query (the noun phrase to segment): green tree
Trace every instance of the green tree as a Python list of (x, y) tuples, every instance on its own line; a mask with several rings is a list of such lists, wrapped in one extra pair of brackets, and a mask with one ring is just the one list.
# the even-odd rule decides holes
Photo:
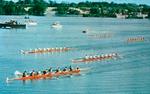
[(8, 15), (13, 15), (13, 14), (15, 11), (15, 7), (13, 2), (11, 1), (9, 2), (5, 5), (3, 7), (5, 13), (3, 14)]
[(150, 18), (150, 9), (149, 7), (148, 18)]
[(100, 9), (97, 7), (92, 7), (90, 10), (91, 17), (92, 16), (99, 17), (100, 15)]
[(24, 0), (24, 4), (32, 4), (32, 1), (30, 0)]
[(34, 0), (33, 2), (33, 6), (29, 11), (30, 14), (39, 16), (43, 16), (45, 11), (47, 7), (45, 1), (41, 0)]
[(81, 13), (79, 11), (71, 9), (70, 8), (67, 14), (75, 15), (79, 15)]
[(66, 15), (68, 11), (69, 7), (63, 7), (59, 6), (61, 7), (57, 7), (56, 11), (57, 9), (57, 15)]
[(49, 0), (49, 7), (56, 7), (56, 3), (57, 5), (56, 1), (53, 1)]

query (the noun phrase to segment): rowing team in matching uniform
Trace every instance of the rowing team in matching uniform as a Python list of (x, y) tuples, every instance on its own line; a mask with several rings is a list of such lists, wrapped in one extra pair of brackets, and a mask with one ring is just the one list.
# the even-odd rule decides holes
[(104, 54), (100, 55), (88, 56), (82, 57), (84, 58), (73, 59), (72, 62), (81, 62), (94, 61), (103, 60), (104, 59), (115, 58), (119, 56), (117, 53), (112, 53), (110, 54)]
[(128, 38), (128, 40), (126, 41), (130, 42), (143, 41), (144, 41), (144, 37), (139, 37), (135, 38)]
[[(39, 75), (43, 74), (44, 75), (50, 73), (55, 73), (62, 72), (71, 71), (69, 72), (73, 71), (73, 69), (70, 65), (68, 68), (66, 67), (62, 70), (60, 70), (59, 66), (57, 69), (53, 70), (51, 66), (49, 69), (48, 69), (41, 71), (35, 71), (33, 70), (29, 73), (26, 72), (28, 71), (24, 71), (22, 75), (22, 77), (31, 76)], [(77, 67), (76, 70), (79, 70), (79, 67)], [(75, 69), (74, 68), (74, 70), (75, 70)]]
[(25, 54), (28, 53), (32, 53), (45, 52), (49, 52), (62, 51), (66, 51), (70, 49), (71, 48), (63, 47), (56, 48), (58, 47), (54, 48), (42, 48), (32, 49), (34, 50), (30, 49), (29, 51), (25, 51), (21, 50), (21, 53)]
[(116, 53), (112, 53), (110, 54), (105, 54), (92, 56), (87, 56), (83, 57), (86, 59), (93, 58), (104, 58), (111, 57), (115, 57), (119, 55)]

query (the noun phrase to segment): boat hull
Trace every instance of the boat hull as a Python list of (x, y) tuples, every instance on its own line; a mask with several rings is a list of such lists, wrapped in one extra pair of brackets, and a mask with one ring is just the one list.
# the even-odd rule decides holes
[(43, 79), (55, 77), (63, 76), (68, 75), (79, 74), (80, 72), (80, 70), (72, 70), (74, 71), (69, 71), (63, 72), (65, 71), (55, 73), (51, 73), (39, 75), (30, 76), (18, 78), (14, 79), (16, 80), (32, 80)]
[(24, 24), (15, 24), (17, 25), (11, 24), (6, 24), (0, 23), (0, 28), (5, 28), (3, 29), (7, 28), (5, 29), (10, 28), (15, 28), (26, 29), (26, 25)]

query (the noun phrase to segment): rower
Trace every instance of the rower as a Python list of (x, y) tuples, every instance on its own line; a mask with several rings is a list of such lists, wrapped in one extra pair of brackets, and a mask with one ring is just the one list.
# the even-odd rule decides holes
[(38, 48), (38, 51), (41, 51), (41, 48)]
[(102, 54), (101, 57), (104, 58), (104, 54)]
[(60, 70), (59, 66), (56, 70), (56, 73), (60, 71)]
[(51, 48), (52, 51), (54, 51), (54, 48)]
[(85, 59), (89, 59), (89, 55), (88, 57), (86, 54)]
[(48, 50), (45, 48), (43, 48), (44, 53), (46, 51)]
[(111, 52), (109, 55), (108, 53), (108, 57), (111, 58), (112, 56)]
[(117, 56), (117, 53), (115, 53), (111, 54), (115, 57)]
[(39, 49), (34, 49), (34, 52), (37, 52), (38, 50)]
[(69, 71), (72, 71), (73, 70), (71, 66), (70, 64)]
[(47, 48), (48, 50), (49, 53), (51, 50), (51, 48)]
[(47, 51), (49, 51), (49, 48), (46, 48)]
[(50, 73), (52, 72), (52, 68), (51, 66), (48, 70), (49, 74)]
[(31, 71), (30, 76), (33, 76), (35, 72), (34, 71), (33, 69), (32, 72)]
[(46, 70), (44, 70), (43, 72), (44, 76), (46, 74)]
[(56, 46), (55, 51), (58, 51), (58, 48)]
[(98, 55), (97, 58), (99, 61), (101, 59), (101, 55)]
[(108, 58), (108, 54), (104, 54), (106, 55), (103, 57)]
[(22, 77), (26, 77), (27, 74), (26, 71), (24, 71)]
[(62, 47), (59, 48), (61, 52), (63, 49)]
[(67, 67), (66, 67), (62, 70), (65, 71), (67, 70)]
[(35, 74), (35, 75), (39, 75), (39, 74), (38, 70)]
[(79, 67), (77, 67), (76, 70), (79, 70)]

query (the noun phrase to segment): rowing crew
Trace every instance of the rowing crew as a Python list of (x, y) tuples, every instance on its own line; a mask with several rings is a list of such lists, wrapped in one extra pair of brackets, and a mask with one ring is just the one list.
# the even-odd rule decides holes
[(130, 42), (143, 41), (144, 41), (144, 37), (139, 37), (135, 38), (128, 38), (128, 40), (126, 41)]
[(113, 53), (109, 54), (105, 54), (99, 55), (90, 56), (86, 56), (82, 58), (71, 60), (74, 62), (81, 62), (94, 61), (100, 60), (107, 59), (115, 57), (119, 56), (118, 55), (117, 53)]
[(60, 48), (57, 47), (55, 48), (42, 48), (32, 49), (34, 50), (30, 49), (29, 51), (25, 51), (21, 50), (21, 53), (25, 54), (34, 53), (38, 53), (49, 52), (53, 52), (66, 51), (70, 50), (72, 48), (64, 47), (58, 47)]
[[(66, 72), (69, 71), (67, 72), (72, 72), (73, 70), (73, 69), (70, 65), (68, 68), (66, 67), (62, 69), (64, 70), (60, 70), (59, 66), (57, 69), (53, 70), (51, 66), (49, 69), (48, 69), (41, 71), (35, 71), (33, 70), (29, 73), (26, 72), (28, 71), (24, 71), (22, 74), (22, 77), (33, 76), (40, 75), (44, 75), (52, 73)], [(79, 70), (79, 67), (77, 67), (76, 70)], [(74, 68), (74, 70), (75, 70), (75, 69)]]

